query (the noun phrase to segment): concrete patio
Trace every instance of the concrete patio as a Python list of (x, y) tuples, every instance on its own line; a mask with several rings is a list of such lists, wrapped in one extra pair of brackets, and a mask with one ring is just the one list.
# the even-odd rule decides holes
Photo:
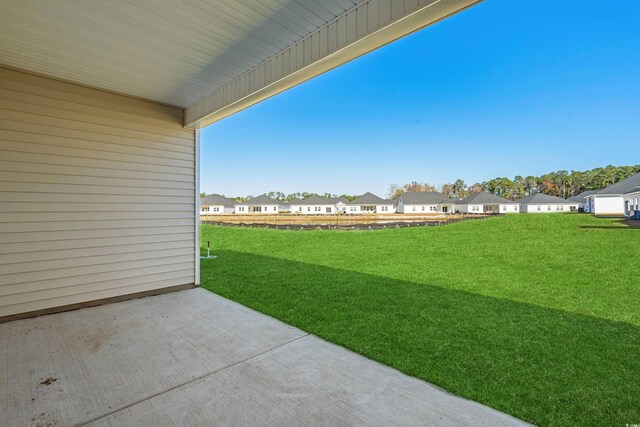
[(0, 425), (65, 426), (70, 425), (468, 425), (513, 426), (525, 424), (519, 420), (474, 402), (457, 397), (429, 384), (406, 375), (204, 290), (200, 288), (0, 324)]

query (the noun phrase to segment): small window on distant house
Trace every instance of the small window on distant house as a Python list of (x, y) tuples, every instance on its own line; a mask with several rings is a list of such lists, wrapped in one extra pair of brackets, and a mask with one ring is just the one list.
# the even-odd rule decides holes
[(551, 206), (548, 206), (548, 211), (551, 211)]
[(307, 207), (307, 211), (310, 212), (311, 210), (311, 208), (309, 207)]
[(537, 206), (537, 210), (540, 211), (541, 211), (541, 206)]
[(214, 207), (213, 210), (213, 212), (219, 212), (220, 210), (220, 208), (218, 207)]

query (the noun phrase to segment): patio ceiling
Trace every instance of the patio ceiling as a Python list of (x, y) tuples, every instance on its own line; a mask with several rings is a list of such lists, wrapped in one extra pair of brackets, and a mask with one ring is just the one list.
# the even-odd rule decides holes
[(476, 3), (482, 0), (187, 0), (183, 1), (161, 0), (151, 2), (118, 0), (105, 1), (67, 0), (5, 0), (0, 3), (0, 65), (6, 66), (96, 88), (185, 108), (185, 126), (201, 127), (216, 121)]

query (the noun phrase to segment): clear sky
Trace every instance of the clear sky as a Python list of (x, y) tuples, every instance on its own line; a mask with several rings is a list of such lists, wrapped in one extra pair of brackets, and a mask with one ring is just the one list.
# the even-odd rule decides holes
[(401, 184), (414, 180), (440, 184), (462, 178), (469, 184), (500, 176), (537, 175), (558, 169), (583, 170), (608, 164), (623, 165), (640, 164), (640, 0), (488, 0), (479, 5), (371, 53), (204, 129), (201, 135), (201, 191), (228, 195), (259, 195), (267, 191), (359, 194), (368, 191), (384, 196), (390, 183)]

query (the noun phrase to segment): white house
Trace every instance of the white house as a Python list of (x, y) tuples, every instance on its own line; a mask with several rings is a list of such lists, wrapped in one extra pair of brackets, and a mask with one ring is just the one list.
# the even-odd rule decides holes
[(640, 185), (636, 189), (629, 192), (624, 195), (624, 199), (625, 215), (629, 218), (640, 219)]
[(455, 211), (456, 201), (450, 199), (443, 194), (438, 192), (406, 192), (399, 197), (397, 203), (397, 213), (414, 214), (443, 213), (451, 213)]
[(586, 197), (587, 203), (587, 211), (595, 215), (602, 216), (621, 216), (625, 215), (625, 194), (632, 192), (640, 185), (640, 173), (639, 173), (599, 191)]
[(537, 193), (516, 201), (520, 204), (520, 211), (523, 213), (554, 213), (577, 212), (579, 204), (578, 202), (568, 200), (553, 196), (540, 193)]
[(394, 200), (383, 199), (369, 192), (357, 197), (346, 205), (346, 214), (386, 214), (395, 213), (396, 209)]
[(290, 202), (291, 209), (291, 213), (305, 215), (324, 215), (337, 214), (343, 212), (348, 202), (346, 198), (342, 197), (336, 198), (328, 198), (314, 195), (301, 200), (295, 200)]
[(224, 215), (233, 214), (235, 211), (235, 206), (236, 202), (230, 199), (218, 194), (210, 194), (200, 199), (200, 215)]
[(287, 210), (289, 206), (285, 203), (271, 198), (265, 195), (261, 195), (252, 199), (247, 200), (243, 202), (239, 202), (235, 204), (235, 214), (277, 214), (283, 210)]
[(596, 190), (587, 190), (575, 196), (568, 198), (567, 200), (578, 203), (578, 211), (581, 212), (588, 212), (588, 204), (587, 197), (596, 193), (598, 191)]
[(504, 213), (519, 213), (520, 210), (518, 202), (512, 201), (487, 192), (482, 192), (473, 194), (456, 202), (455, 207), (457, 211), (464, 213)]

